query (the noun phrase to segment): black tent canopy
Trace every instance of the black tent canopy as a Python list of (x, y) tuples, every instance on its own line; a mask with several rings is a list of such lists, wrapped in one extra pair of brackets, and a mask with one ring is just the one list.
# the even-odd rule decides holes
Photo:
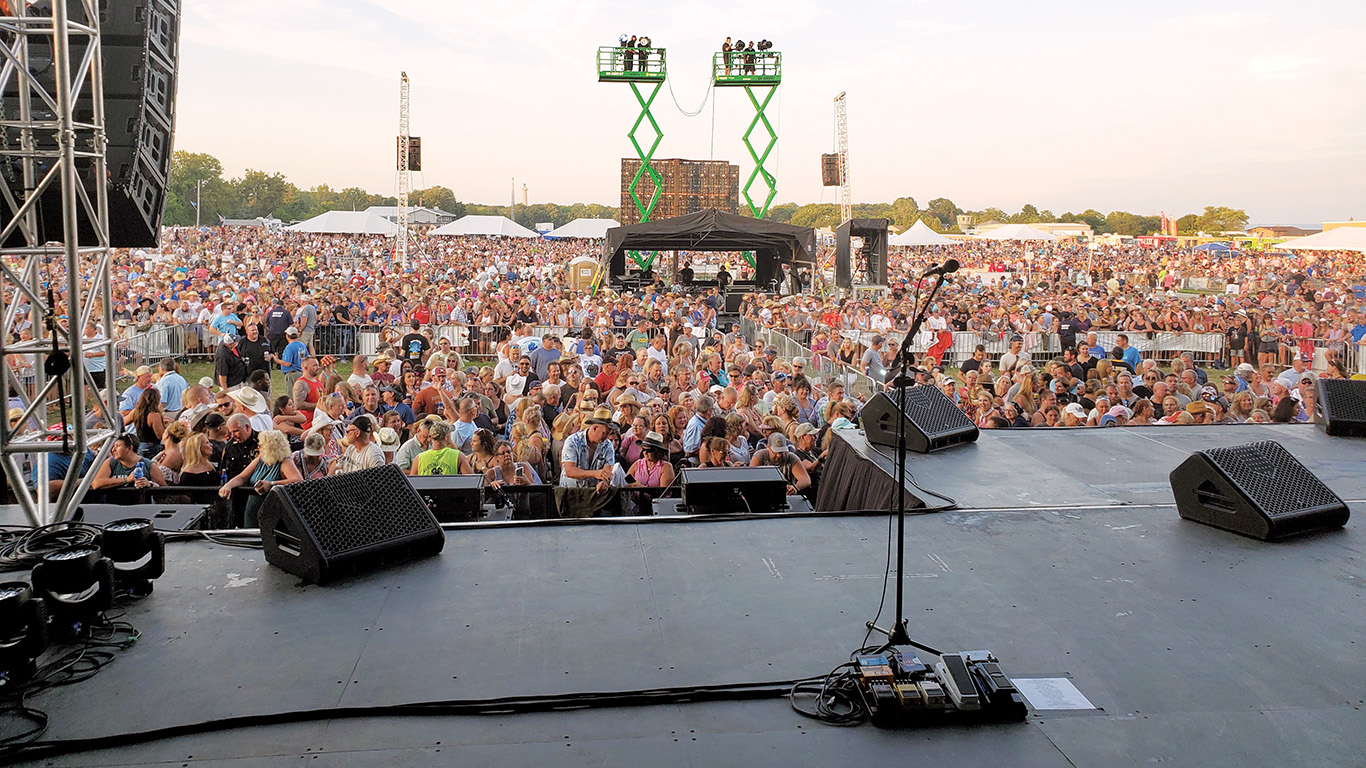
[(727, 213), (714, 208), (695, 213), (607, 230), (604, 245), (604, 258), (608, 263), (610, 276), (617, 278), (625, 274), (627, 251), (754, 251), (755, 257), (756, 283), (762, 285), (780, 274), (780, 265), (786, 264), (795, 269), (797, 265), (813, 266), (816, 258), (815, 234), (813, 229), (768, 221)]

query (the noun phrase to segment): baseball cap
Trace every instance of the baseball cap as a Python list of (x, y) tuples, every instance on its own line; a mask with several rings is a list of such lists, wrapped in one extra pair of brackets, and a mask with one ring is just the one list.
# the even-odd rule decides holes
[(228, 333), (223, 335), (222, 339), (222, 343), (227, 344), (232, 344), (237, 341), (237, 337), (233, 333)]
[(1063, 408), (1064, 412), (1071, 414), (1080, 419), (1085, 419), (1087, 416), (1086, 410), (1078, 403), (1069, 403)]
[(292, 325), (287, 328), (285, 332), (287, 336), (292, 336), (296, 337), (300, 335), (300, 330), (295, 326)]

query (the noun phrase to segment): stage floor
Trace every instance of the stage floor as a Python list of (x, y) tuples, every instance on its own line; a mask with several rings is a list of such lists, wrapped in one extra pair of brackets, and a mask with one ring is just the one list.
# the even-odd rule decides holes
[[(233, 731), (53, 758), (51, 765), (402, 765), (448, 763), (696, 766), (915, 763), (942, 765), (1078, 766), (1361, 765), (1366, 754), (1366, 666), (1362, 503), (1347, 528), (1271, 545), (1181, 520), (1153, 485), (1193, 447), (1197, 430), (1178, 430), (1138, 455), (1124, 429), (1080, 433), (987, 436), (974, 447), (915, 459), (916, 478), (977, 508), (908, 518), (906, 588), (912, 636), (946, 650), (991, 648), (1012, 677), (1068, 677), (1097, 709), (1033, 712), (1026, 723), (907, 731), (831, 727), (797, 716), (783, 700), (498, 716), (351, 720)], [(474, 528), (450, 531), (443, 555), (324, 587), (308, 586), (265, 564), (262, 553), (195, 543), (168, 546), (168, 572), (126, 618), (143, 631), (142, 640), (93, 679), (34, 699), (53, 718), (48, 739), (91, 737), (225, 717), (329, 707), (777, 680), (822, 674), (846, 659), (878, 607), (889, 526), (886, 516)], [(1312, 429), (1272, 429), (1345, 499), (1363, 499), (1362, 441), (1334, 440)], [(1239, 428), (1208, 446), (1263, 438)], [(1118, 438), (1126, 458), (1111, 459)]]

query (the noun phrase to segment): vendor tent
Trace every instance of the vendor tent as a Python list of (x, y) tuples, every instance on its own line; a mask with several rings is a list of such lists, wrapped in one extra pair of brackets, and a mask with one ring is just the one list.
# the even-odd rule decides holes
[(955, 241), (936, 232), (932, 229), (922, 220), (918, 220), (904, 232), (889, 239), (888, 243), (893, 246), (918, 246), (951, 244)]
[(400, 231), (396, 224), (368, 211), (330, 211), (285, 228), (290, 231), (309, 233), (395, 235)]
[(1284, 250), (1346, 250), (1366, 252), (1366, 227), (1348, 227), (1344, 226), (1281, 243), (1275, 247)]
[(608, 229), (621, 226), (617, 221), (610, 219), (598, 219), (578, 218), (543, 235), (549, 239), (573, 238), (592, 239), (601, 239), (605, 237)]
[(1056, 241), (1058, 238), (1050, 233), (1037, 229), (1026, 224), (1010, 224), (998, 228), (979, 236), (982, 239), (1004, 241)]
[(503, 216), (485, 215), (468, 215), (431, 231), (430, 235), (471, 236), (503, 236), (529, 238), (541, 237), (538, 233), (522, 226)]

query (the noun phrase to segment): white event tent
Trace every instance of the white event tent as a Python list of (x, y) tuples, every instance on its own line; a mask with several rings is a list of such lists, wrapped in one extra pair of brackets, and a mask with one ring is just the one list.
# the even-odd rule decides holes
[(1366, 227), (1350, 227), (1344, 226), (1280, 243), (1274, 248), (1286, 250), (1347, 250), (1366, 252)]
[(1026, 224), (1010, 224), (998, 228), (979, 236), (979, 239), (1006, 241), (1057, 241), (1057, 237), (1050, 233), (1037, 229)]
[(600, 219), (578, 218), (545, 234), (546, 238), (552, 239), (569, 238), (603, 239), (608, 229), (620, 226), (617, 221), (610, 219)]
[(955, 241), (936, 232), (932, 229), (922, 220), (918, 220), (904, 232), (889, 239), (888, 244), (894, 246), (917, 246), (953, 244)]
[(433, 230), (429, 234), (435, 236), (445, 235), (454, 236), (504, 236), (528, 238), (540, 237), (539, 233), (523, 227), (504, 216), (486, 215), (468, 215)]
[(399, 232), (399, 227), (394, 223), (369, 211), (330, 211), (285, 228), (290, 231), (310, 233), (335, 234), (353, 234), (394, 235)]

